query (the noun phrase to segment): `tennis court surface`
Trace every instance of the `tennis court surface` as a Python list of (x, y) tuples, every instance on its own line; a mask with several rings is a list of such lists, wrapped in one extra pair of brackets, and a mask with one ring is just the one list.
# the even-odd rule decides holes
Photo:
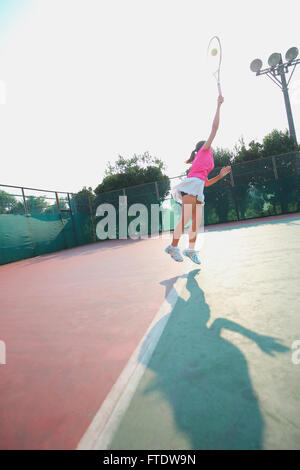
[(1, 341), (6, 345), (6, 364), (0, 364), (0, 449), (7, 449), (253, 449), (300, 449), (300, 364), (293, 344), (300, 339), (300, 214), (295, 214), (206, 227), (200, 267), (187, 260), (178, 264), (163, 252), (170, 239), (165, 236), (144, 240), (108, 241), (75, 248), (0, 266)]

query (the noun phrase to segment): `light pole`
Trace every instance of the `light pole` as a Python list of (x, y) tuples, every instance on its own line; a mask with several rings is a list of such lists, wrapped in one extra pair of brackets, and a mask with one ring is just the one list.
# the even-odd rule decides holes
[[(268, 60), (269, 68), (262, 69), (263, 62), (259, 59), (255, 59), (251, 62), (250, 67), (251, 71), (255, 72), (257, 76), (265, 74), (276, 84), (280, 87), (283, 92), (289, 128), (290, 135), (294, 141), (295, 148), (298, 148), (297, 140), (289, 97), (288, 86), (294, 72), (296, 65), (300, 63), (300, 59), (296, 59), (299, 52), (296, 47), (291, 47), (286, 53), (285, 58), (286, 62), (283, 63), (281, 53), (273, 53)], [(289, 73), (289, 67), (294, 67), (287, 83), (285, 74)]]

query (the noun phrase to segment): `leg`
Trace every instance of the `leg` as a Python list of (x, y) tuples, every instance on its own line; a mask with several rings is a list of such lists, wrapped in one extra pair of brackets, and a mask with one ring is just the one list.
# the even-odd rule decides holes
[(190, 250), (195, 248), (196, 238), (197, 240), (198, 229), (200, 226), (202, 218), (202, 212), (203, 204), (199, 201), (197, 201), (197, 202), (193, 208), (192, 215), (192, 222), (191, 226), (189, 230), (189, 246)]
[(193, 207), (196, 206), (196, 196), (186, 195), (184, 195), (182, 199), (182, 214), (181, 219), (176, 226), (174, 230), (173, 235), (172, 246), (177, 247), (179, 242), (179, 240), (184, 230), (185, 225), (186, 225), (192, 216), (193, 212)]

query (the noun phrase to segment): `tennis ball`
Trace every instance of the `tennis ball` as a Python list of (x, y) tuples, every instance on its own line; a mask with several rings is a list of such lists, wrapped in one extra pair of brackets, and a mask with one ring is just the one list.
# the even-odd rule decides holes
[(215, 48), (211, 50), (211, 55), (215, 56), (216, 54), (217, 56), (217, 51), (218, 53), (217, 48), (216, 50)]

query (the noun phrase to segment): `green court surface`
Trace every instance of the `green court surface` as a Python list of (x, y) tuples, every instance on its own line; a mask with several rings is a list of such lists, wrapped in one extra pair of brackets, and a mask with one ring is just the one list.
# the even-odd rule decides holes
[(292, 343), (300, 338), (300, 217), (293, 217), (284, 220), (264, 221), (254, 224), (219, 228), (205, 232), (200, 268), (188, 261), (186, 277), (164, 329), (134, 393), (116, 427), (108, 448), (121, 450), (210, 449), (300, 449), (300, 364), (294, 364)]

